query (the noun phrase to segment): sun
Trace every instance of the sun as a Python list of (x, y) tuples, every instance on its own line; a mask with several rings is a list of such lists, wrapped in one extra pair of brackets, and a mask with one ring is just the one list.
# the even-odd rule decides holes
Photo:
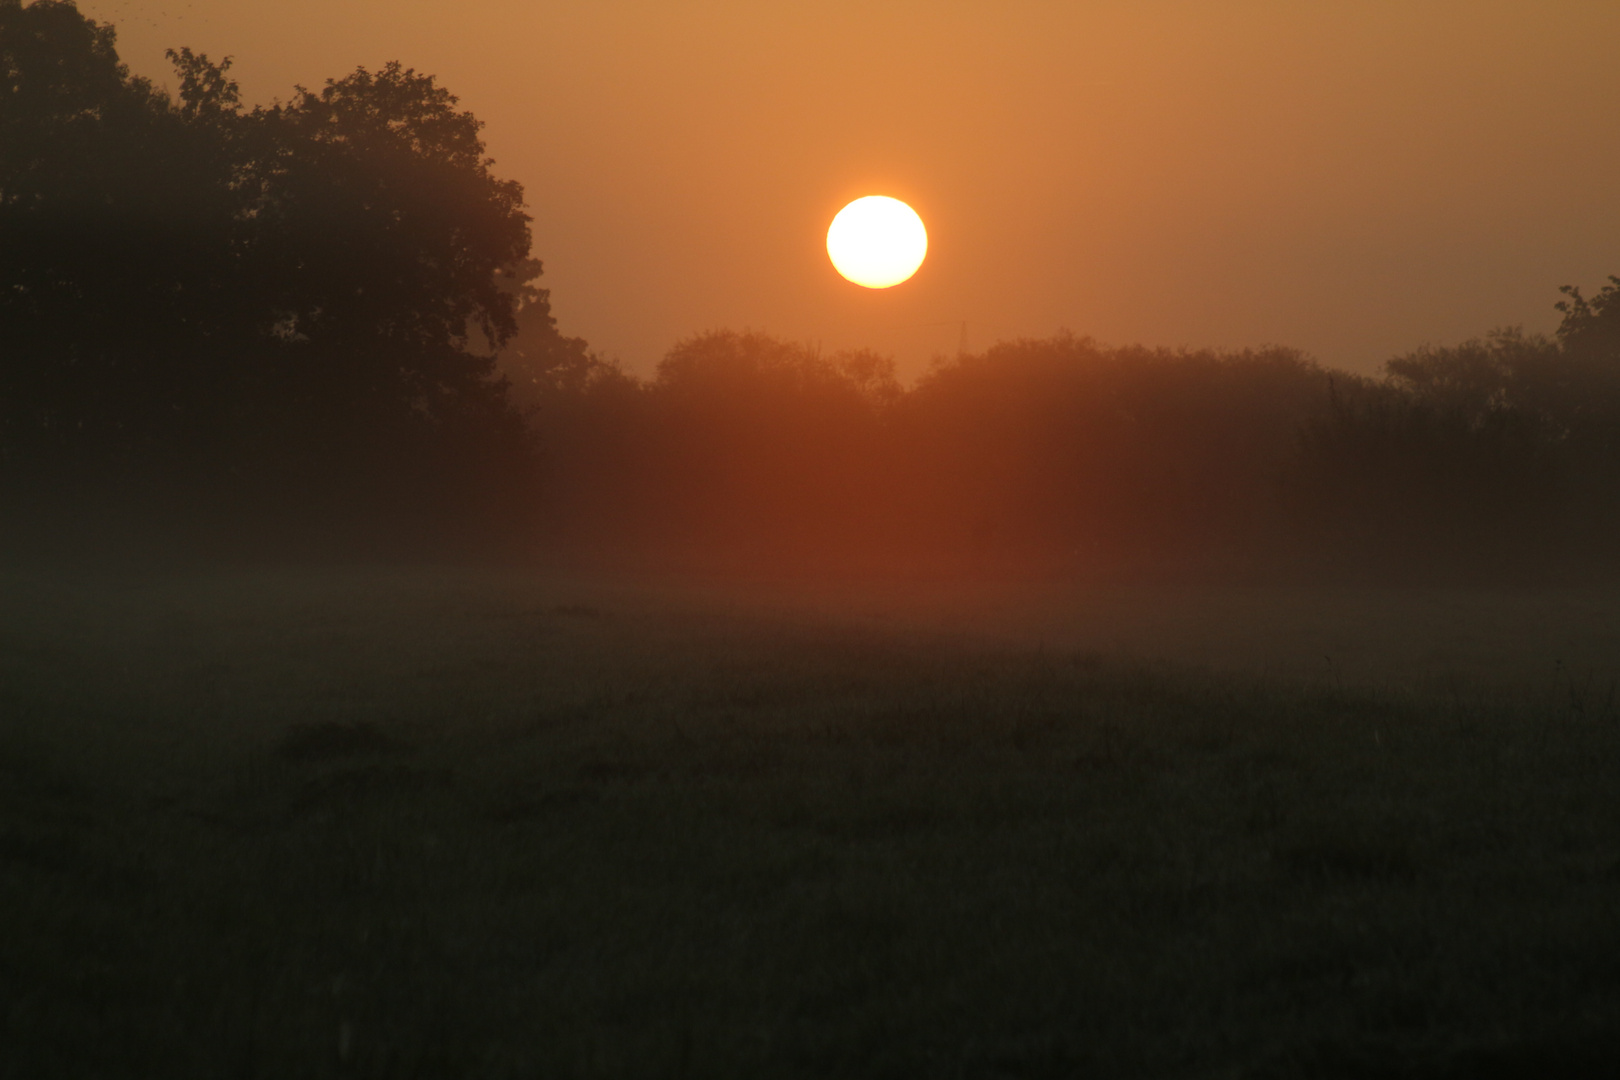
[(890, 197), (874, 195), (853, 200), (835, 216), (827, 233), (827, 249), (834, 267), (847, 280), (870, 289), (885, 289), (900, 284), (914, 275), (926, 256), (928, 241), (926, 230), (920, 216), (906, 203)]

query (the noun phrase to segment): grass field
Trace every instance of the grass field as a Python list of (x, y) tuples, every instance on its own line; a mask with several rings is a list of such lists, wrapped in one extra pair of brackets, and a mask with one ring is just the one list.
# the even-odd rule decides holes
[(1620, 599), (1612, 595), (958, 588), (709, 590), (498, 574), (375, 570), (0, 579), (0, 1076), (28, 1077), (967, 1077), (1606, 1076), (1620, 1053), (1620, 706), (1614, 691)]

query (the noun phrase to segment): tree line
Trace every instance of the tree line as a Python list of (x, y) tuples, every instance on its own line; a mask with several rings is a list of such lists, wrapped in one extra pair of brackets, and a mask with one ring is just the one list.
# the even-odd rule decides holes
[(709, 332), (680, 342), (647, 380), (585, 355), (549, 376), (515, 365), (516, 384), (552, 467), (542, 482), (551, 540), (561, 548), (724, 565), (743, 559), (763, 566), (1257, 578), (1375, 576), (1461, 580), (1574, 579), (1614, 570), (1620, 501), (1620, 288), (1618, 279), (1589, 300), (1570, 288), (1561, 328), (1550, 338), (1503, 331), (1449, 348), (1425, 348), (1389, 361), (1380, 379), (1329, 370), (1294, 349), (1231, 351), (1110, 347), (1066, 333), (942, 359), (910, 389), (897, 384), (890, 360), (865, 352), (831, 354), (753, 333)]
[(867, 351), (830, 353), (756, 333), (710, 331), (677, 342), (650, 377), (633, 376), (558, 330), (534, 257), (521, 186), (495, 176), (475, 118), (432, 78), (397, 65), (352, 74), (269, 106), (244, 106), (226, 60), (171, 52), (178, 90), (166, 94), (119, 63), (112, 29), (85, 18), (69, 0), (0, 3), (0, 453), (1, 543), (50, 545), (63, 537), (176, 537), (228, 551), (514, 551), (625, 565), (802, 570), (1187, 574), (1584, 574), (1612, 568), (1620, 505), (1620, 278), (1590, 298), (1568, 288), (1554, 337), (1505, 332), (1391, 359), (1379, 379), (1328, 370), (1295, 350), (1212, 351), (1110, 347), (1066, 333), (942, 359), (912, 387), (899, 384), (890, 359)]

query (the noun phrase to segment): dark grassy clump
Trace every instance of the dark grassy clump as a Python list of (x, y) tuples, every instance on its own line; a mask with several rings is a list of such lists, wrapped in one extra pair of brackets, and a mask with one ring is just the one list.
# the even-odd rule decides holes
[(1525, 699), (1427, 698), (1111, 661), (1096, 656), (631, 603), (586, 608), (555, 583), (380, 580), (334, 575), (88, 590), (9, 586), (0, 643), (0, 993), (1, 1071), (20, 1076), (1190, 1077), (1595, 1075), (1620, 1052), (1620, 732), (1611, 713)]
[(343, 723), (329, 722), (293, 725), (279, 741), (276, 750), (280, 757), (292, 761), (315, 761), (389, 753), (399, 747), (398, 741), (379, 730), (376, 725), (364, 722)]

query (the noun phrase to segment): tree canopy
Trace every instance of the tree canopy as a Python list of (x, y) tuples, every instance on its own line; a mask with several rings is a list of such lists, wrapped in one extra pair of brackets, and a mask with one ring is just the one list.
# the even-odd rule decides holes
[(443, 473), (451, 459), (481, 457), (481, 468), (519, 468), (525, 453), (523, 426), (494, 367), (493, 353), (515, 333), (522, 301), (543, 305), (521, 185), (495, 176), (476, 118), (431, 77), (393, 63), (378, 71), (361, 70), (271, 105), (244, 107), (229, 65), (183, 49), (171, 54), (180, 86), (173, 100), (119, 63), (113, 30), (83, 16), (69, 0), (0, 0), (0, 59), (9, 93), (0, 96), (0, 437), (8, 462), (39, 474), (67, 470), (77, 481), (201, 470), (238, 489), (252, 476), (283, 489), (293, 482), (378, 489), (377, 462), (387, 458), (400, 485), (420, 493), (423, 469), (446, 489), (468, 486)]

